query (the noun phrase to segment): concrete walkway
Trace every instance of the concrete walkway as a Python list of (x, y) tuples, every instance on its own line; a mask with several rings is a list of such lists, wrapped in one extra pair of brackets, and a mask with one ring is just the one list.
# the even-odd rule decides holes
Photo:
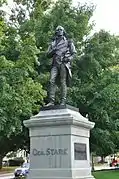
[(105, 165), (95, 166), (94, 167), (95, 172), (96, 171), (103, 170), (108, 170), (117, 168), (119, 167), (111, 167), (107, 164), (103, 164)]
[(12, 173), (8, 173), (6, 174), (0, 174), (0, 179), (13, 179), (14, 178), (14, 174)]

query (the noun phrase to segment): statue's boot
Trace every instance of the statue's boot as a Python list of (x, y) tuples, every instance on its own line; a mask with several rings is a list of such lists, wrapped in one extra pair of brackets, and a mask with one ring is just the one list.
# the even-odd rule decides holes
[(54, 102), (50, 101), (52, 102), (50, 102), (46, 105), (47, 107), (50, 106), (54, 106)]
[(61, 106), (65, 106), (66, 104), (66, 99), (62, 98), (64, 99), (61, 99), (61, 103), (60, 104)]
[(55, 102), (54, 97), (53, 95), (50, 99), (50, 102), (46, 105), (47, 107), (50, 106), (54, 106), (54, 100)]

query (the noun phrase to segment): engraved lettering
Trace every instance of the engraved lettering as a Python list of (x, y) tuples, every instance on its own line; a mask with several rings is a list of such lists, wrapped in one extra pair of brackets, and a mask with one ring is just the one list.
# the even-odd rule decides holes
[(33, 149), (33, 152), (32, 152), (34, 156), (38, 155), (38, 153), (36, 149)]
[(64, 149), (64, 155), (67, 155), (68, 153), (68, 149)]
[(51, 148), (47, 148), (44, 152), (44, 150), (41, 150), (33, 149), (32, 154), (35, 156), (44, 156), (42, 155), (46, 156), (53, 155), (51, 156), (58, 155), (68, 155), (68, 149), (66, 148), (62, 149), (64, 148), (60, 149), (62, 148), (55, 149)]
[(50, 149), (49, 147), (46, 151), (46, 155), (50, 155)]

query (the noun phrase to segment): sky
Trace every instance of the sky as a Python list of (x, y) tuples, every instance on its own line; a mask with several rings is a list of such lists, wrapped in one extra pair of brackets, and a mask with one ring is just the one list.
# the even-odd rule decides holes
[[(96, 5), (96, 10), (95, 8), (94, 14), (92, 18), (93, 21), (94, 19), (95, 24), (94, 31), (99, 31), (101, 29), (106, 29), (104, 30), (108, 31), (113, 34), (119, 35), (119, 0), (73, 0), (73, 1), (76, 6), (77, 2), (85, 3), (84, 2), (88, 3), (86, 4), (94, 3), (92, 4)], [(12, 6), (12, 0), (8, 0), (9, 2), (9, 6)]]
[(92, 20), (94, 20), (96, 24), (94, 28), (94, 31), (99, 31), (100, 29), (104, 29), (108, 31), (113, 34), (119, 35), (119, 0), (72, 0), (76, 3), (75, 4), (78, 2), (84, 2), (84, 1), (88, 3), (88, 4), (90, 3), (94, 3), (92, 4), (96, 5), (96, 10), (94, 12), (94, 16), (93, 14)]

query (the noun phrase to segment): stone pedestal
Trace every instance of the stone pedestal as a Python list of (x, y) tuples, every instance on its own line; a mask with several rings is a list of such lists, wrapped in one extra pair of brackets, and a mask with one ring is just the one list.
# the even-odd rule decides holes
[(94, 123), (89, 121), (78, 112), (67, 108), (63, 109), (53, 109), (49, 110), (41, 111), (35, 116), (31, 117), (31, 119), (24, 121), (24, 125), (29, 128), (30, 134), (30, 172), (28, 178), (31, 179), (95, 179), (91, 174), (90, 160), (89, 143), (90, 129), (94, 128)]

